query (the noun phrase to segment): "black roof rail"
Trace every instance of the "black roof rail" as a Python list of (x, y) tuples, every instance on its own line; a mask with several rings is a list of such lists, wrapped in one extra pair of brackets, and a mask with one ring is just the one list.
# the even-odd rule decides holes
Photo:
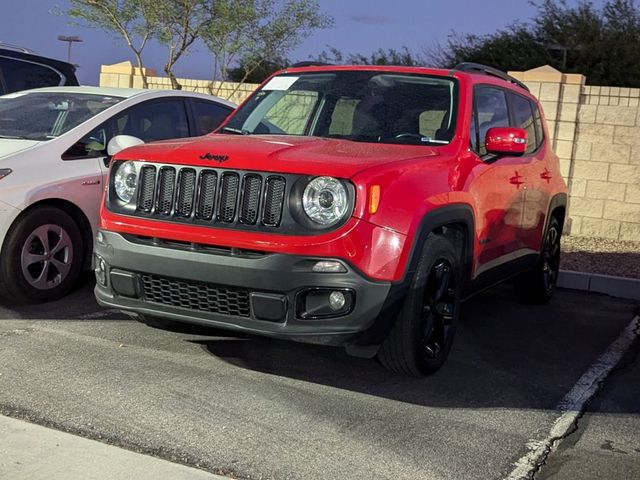
[(530, 91), (528, 87), (522, 82), (502, 71), (498, 69), (488, 66), (476, 63), (468, 62), (464, 62), (455, 66), (454, 69), (462, 72), (477, 73), (493, 76), (514, 84), (522, 88), (527, 91)]
[(305, 67), (324, 66), (331, 66), (334, 64), (316, 61), (302, 61), (294, 64), (289, 67), (292, 68)]

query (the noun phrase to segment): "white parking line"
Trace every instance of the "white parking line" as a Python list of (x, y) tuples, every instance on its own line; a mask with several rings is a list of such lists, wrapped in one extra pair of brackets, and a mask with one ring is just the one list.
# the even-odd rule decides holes
[(533, 439), (527, 443), (528, 452), (516, 462), (514, 469), (504, 480), (523, 480), (530, 479), (549, 454), (556, 449), (562, 440), (574, 430), (587, 402), (595, 395), (603, 381), (618, 364), (633, 343), (640, 335), (640, 316), (637, 316), (627, 325), (620, 335), (583, 375), (556, 407), (562, 414), (554, 423), (547, 437), (543, 439)]

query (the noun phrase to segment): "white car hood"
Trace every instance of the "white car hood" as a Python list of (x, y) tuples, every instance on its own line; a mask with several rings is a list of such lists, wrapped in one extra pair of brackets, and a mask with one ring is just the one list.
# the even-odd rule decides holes
[(0, 160), (4, 158), (37, 145), (43, 142), (38, 141), (18, 139), (8, 139), (0, 138)]

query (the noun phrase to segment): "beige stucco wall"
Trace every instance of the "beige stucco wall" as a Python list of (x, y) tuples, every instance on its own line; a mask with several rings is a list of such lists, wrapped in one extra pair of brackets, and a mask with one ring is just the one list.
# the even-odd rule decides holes
[[(509, 72), (525, 83), (540, 101), (547, 121), (553, 147), (560, 159), (562, 173), (569, 187), (569, 212), (565, 232), (574, 236), (598, 237), (616, 240), (640, 241), (640, 89), (585, 85), (587, 80), (583, 75), (562, 73), (546, 66), (525, 72)], [(238, 103), (245, 99), (258, 85), (252, 84), (240, 85), (232, 82), (216, 83), (207, 80), (179, 79), (183, 89), (208, 94), (213, 93)], [(142, 83), (139, 70), (127, 62), (101, 67), (100, 86), (142, 88)], [(157, 76), (154, 70), (146, 70), (150, 89), (171, 89), (169, 78)]]

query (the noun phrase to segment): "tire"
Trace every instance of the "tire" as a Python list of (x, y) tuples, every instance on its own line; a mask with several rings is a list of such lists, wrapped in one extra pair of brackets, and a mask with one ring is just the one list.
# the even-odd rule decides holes
[(561, 229), (558, 221), (555, 217), (551, 217), (536, 267), (517, 276), (514, 281), (515, 291), (518, 301), (528, 304), (543, 304), (548, 302), (552, 298), (557, 281), (559, 271), (561, 248), (560, 249), (561, 233)]
[(461, 261), (452, 243), (443, 237), (430, 234), (423, 246), (417, 269), (411, 281), (410, 291), (390, 333), (383, 343), (378, 353), (378, 360), (389, 370), (409, 376), (424, 376), (435, 372), (441, 367), (450, 352), (460, 311), (460, 299), (462, 291), (462, 278)]
[(69, 214), (54, 207), (44, 206), (35, 208), (25, 214), (16, 221), (5, 238), (1, 255), (2, 261), (0, 267), (0, 291), (7, 299), (23, 303), (30, 301), (42, 302), (59, 299), (71, 291), (76, 285), (82, 269), (84, 251), (81, 232), (77, 224)]

